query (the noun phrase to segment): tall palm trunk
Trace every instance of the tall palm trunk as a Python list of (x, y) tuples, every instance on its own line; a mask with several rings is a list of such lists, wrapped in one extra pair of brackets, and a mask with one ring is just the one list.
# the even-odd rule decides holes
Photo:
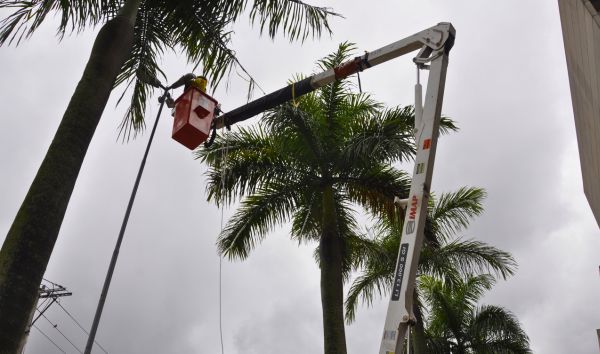
[(414, 312), (416, 322), (413, 328), (413, 336), (414, 340), (413, 342), (414, 354), (426, 354), (427, 350), (426, 345), (426, 339), (423, 320), (423, 316), (417, 300), (418, 296), (417, 292), (415, 287), (413, 295), (413, 314)]
[(341, 239), (340, 239), (336, 222), (335, 202), (332, 188), (329, 186), (323, 190), (322, 231), (319, 248), (321, 279), (321, 296), (323, 317), (324, 335), (324, 354), (346, 354), (346, 348), (345, 333), (343, 313), (343, 291)]
[(140, 0), (128, 0), (117, 16), (109, 21), (102, 27), (95, 40), (90, 57), (52, 142), (29, 190), (13, 222), (0, 252), (0, 346), (2, 353), (16, 353), (21, 338), (25, 331), (30, 311), (36, 303), (40, 284), (58, 235), (63, 218), (81, 166), (85, 155), (110, 94), (116, 77), (131, 51), (134, 25)]

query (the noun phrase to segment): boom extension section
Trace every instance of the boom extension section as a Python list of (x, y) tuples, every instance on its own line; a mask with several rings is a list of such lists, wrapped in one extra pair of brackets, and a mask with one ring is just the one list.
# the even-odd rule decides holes
[(454, 42), (454, 29), (450, 23), (441, 23), (430, 28), (417, 33), (411, 36), (355, 58), (339, 66), (308, 77), (264, 96), (217, 117), (214, 122), (216, 128), (222, 128), (243, 121), (272, 108), (306, 94), (333, 82), (406, 54), (424, 48), (428, 48), (433, 51), (449, 52)]

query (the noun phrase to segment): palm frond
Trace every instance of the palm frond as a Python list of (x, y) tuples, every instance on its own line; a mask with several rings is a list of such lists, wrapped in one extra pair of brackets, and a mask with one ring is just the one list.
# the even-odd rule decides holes
[(440, 278), (444, 278), (445, 274), (449, 274), (456, 270), (463, 278), (473, 274), (492, 272), (505, 279), (514, 273), (517, 267), (517, 263), (509, 253), (475, 240), (465, 240), (457, 239), (442, 245), (438, 248), (424, 247), (422, 251), (419, 265), (420, 273), (427, 274)]
[(92, 26), (115, 16), (118, 10), (120, 3), (116, 0), (91, 0), (93, 1), (79, 0), (64, 1), (56, 0), (31, 0), (27, 1), (15, 0), (0, 0), (0, 9), (13, 9), (15, 11), (0, 21), (0, 45), (7, 43), (12, 44), (13, 42), (18, 45), (22, 39), (29, 38), (37, 30), (47, 17), (51, 13), (57, 14), (60, 19), (58, 27), (58, 34), (61, 39), (65, 33), (82, 30), (88, 26)]
[(469, 329), (469, 336), (474, 339), (472, 343), (472, 348), (477, 352), (504, 353), (512, 353), (516, 354), (521, 353), (531, 353), (529, 346), (529, 339), (520, 324), (515, 315), (509, 311), (499, 306), (485, 305), (476, 310)]
[(430, 333), (427, 333), (426, 338), (427, 338), (426, 345), (428, 354), (444, 354), (453, 353), (452, 350), (455, 344), (452, 339), (444, 336), (435, 336)]
[[(324, 120), (322, 123), (323, 129), (323, 137), (329, 154), (334, 153), (339, 144), (341, 130), (344, 122), (339, 120), (346, 119), (351, 119), (351, 116), (343, 115), (344, 111), (343, 106), (347, 105), (349, 93), (347, 80), (337, 80), (332, 83), (320, 89), (319, 95), (320, 111), (323, 112), (322, 116)], [(351, 54), (356, 48), (354, 44), (349, 42), (344, 42), (338, 45), (337, 50), (319, 61), (319, 66), (322, 71), (339, 66), (345, 61), (350, 58)]]
[(468, 277), (462, 284), (454, 284), (446, 286), (448, 293), (452, 295), (468, 308), (474, 308), (477, 302), (483, 295), (487, 291), (491, 289), (495, 282), (495, 278), (489, 274), (479, 274)]
[(456, 124), (456, 122), (448, 117), (444, 116), (442, 116), (440, 122), (439, 130), (442, 135), (444, 135), (448, 134), (452, 132), (456, 132), (460, 129), (459, 128)]
[(357, 234), (346, 239), (349, 248), (351, 252), (350, 256), (352, 267), (354, 270), (364, 267), (368, 264), (372, 266), (376, 264), (382, 267), (386, 267), (394, 262), (395, 260), (390, 258), (390, 254), (386, 248), (378, 242), (370, 239), (362, 235)]
[(391, 273), (388, 268), (381, 268), (379, 269), (370, 269), (355, 279), (350, 288), (345, 303), (345, 317), (348, 324), (352, 323), (355, 318), (357, 309), (360, 301), (370, 307), (376, 296), (380, 297), (385, 296), (388, 292), (393, 279), (393, 268)]
[(395, 196), (403, 197), (407, 196), (410, 186), (410, 181), (406, 173), (390, 167), (378, 166), (374, 166), (373, 168), (355, 171), (354, 175), (338, 177), (334, 182), (345, 189), (350, 200), (362, 206), (368, 211), (375, 215), (385, 215), (391, 220), (396, 217), (397, 209), (393, 202)]
[(432, 208), (431, 213), (436, 229), (435, 231), (446, 237), (453, 235), (467, 227), (473, 218), (480, 215), (483, 211), (482, 203), (486, 196), (486, 191), (480, 188), (468, 187), (462, 187), (456, 192), (442, 194), (435, 202)]
[(342, 17), (329, 8), (313, 6), (305, 3), (299, 0), (254, 0), (250, 14), (251, 21), (259, 23), (261, 32), (266, 30), (271, 38), (274, 38), (280, 30), (291, 40), (295, 40), (299, 39), (303, 41), (310, 36), (315, 37), (320, 37), (323, 30), (330, 34), (331, 32), (328, 21), (328, 16)]
[(289, 154), (289, 142), (279, 137), (268, 134), (259, 127), (241, 128), (236, 131), (227, 133), (226, 137), (218, 137), (210, 148), (202, 148), (196, 151), (196, 157), (204, 161), (209, 165), (207, 189), (209, 200), (214, 199), (218, 206), (222, 203), (228, 204), (238, 197), (253, 193), (267, 183), (274, 181), (281, 183), (292, 183), (302, 180), (311, 185), (311, 170), (294, 158), (294, 154)]
[(127, 92), (129, 87), (133, 85), (129, 106), (119, 128), (119, 135), (125, 142), (145, 129), (145, 121), (144, 116), (148, 99), (153, 89), (150, 85), (138, 79), (136, 74), (164, 79), (165, 75), (158, 63), (158, 58), (164, 54), (165, 49), (173, 47), (169, 36), (165, 29), (165, 23), (161, 12), (149, 6), (148, 1), (142, 3), (134, 27), (134, 39), (130, 56), (124, 64), (114, 83), (115, 87), (127, 81), (128, 83), (117, 103), (121, 102)]
[(322, 220), (321, 221), (322, 200), (321, 195), (316, 191), (309, 190), (303, 195), (303, 200), (297, 207), (292, 219), (291, 238), (297, 240), (299, 244), (310, 241), (318, 241), (322, 233), (320, 233)]
[(259, 190), (256, 194), (249, 196), (242, 202), (240, 207), (228, 223), (217, 241), (219, 253), (232, 259), (236, 258), (245, 259), (249, 253), (265, 236), (273, 227), (289, 219), (295, 209), (304, 184), (288, 185), (279, 185), (273, 184)]
[(430, 324), (428, 329), (438, 336), (444, 336), (449, 330), (454, 338), (460, 338), (463, 325), (464, 311), (461, 311), (460, 306), (453, 295), (452, 289), (444, 283), (432, 277), (422, 275), (419, 279), (419, 291), (425, 301), (430, 305), (428, 323)]
[(341, 153), (344, 161), (358, 161), (367, 162), (372, 160), (393, 162), (404, 161), (413, 157), (415, 153), (414, 141), (412, 133), (414, 117), (414, 109), (410, 106), (406, 107), (397, 107), (381, 111), (372, 116), (355, 120), (351, 129), (356, 133), (347, 142)]
[[(289, 142), (288, 147), (295, 147), (294, 155), (299, 155), (303, 161), (307, 161), (313, 164), (318, 164), (323, 170), (324, 155), (324, 151), (321, 139), (319, 139), (319, 129), (311, 115), (302, 109), (288, 103), (267, 112), (263, 115), (263, 121), (273, 134), (282, 135), (286, 136)], [(306, 100), (302, 100), (301, 106), (305, 104)]]

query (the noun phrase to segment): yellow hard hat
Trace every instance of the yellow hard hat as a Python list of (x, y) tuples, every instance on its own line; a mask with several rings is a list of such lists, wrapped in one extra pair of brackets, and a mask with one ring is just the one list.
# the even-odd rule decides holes
[(203, 76), (199, 76), (192, 80), (191, 85), (199, 89), (200, 91), (205, 92), (206, 92), (207, 84), (207, 79)]

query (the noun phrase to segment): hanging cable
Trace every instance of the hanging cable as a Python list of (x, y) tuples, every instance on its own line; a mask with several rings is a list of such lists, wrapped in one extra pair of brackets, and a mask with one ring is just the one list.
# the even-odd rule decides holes
[(359, 89), (359, 91), (362, 95), (362, 88), (360, 76), (360, 72), (357, 72), (358, 83)]
[(62, 286), (58, 284), (48, 280), (44, 278), (42, 278), (43, 280), (55, 286), (63, 288), (62, 287)]
[[(92, 325), (85, 349), (85, 354), (90, 354), (94, 343), (96, 333), (107, 295), (123, 238), (130, 214), (144, 169), (149, 151), (151, 146), (163, 107), (169, 96), (169, 88), (175, 85), (175, 83), (169, 87), (165, 88), (163, 95), (159, 97), (160, 104), (153, 128), (151, 132), (145, 152), (142, 159), (134, 185), (123, 220), (121, 227), (109, 266)], [(184, 82), (184, 77), (176, 82), (177, 84), (181, 81)]]
[[(219, 327), (221, 350), (221, 354), (224, 354), (223, 329), (222, 331), (222, 264), (223, 256), (219, 254)], [(222, 152), (221, 165), (222, 163), (221, 176), (221, 192), (223, 193), (225, 189), (226, 167), (228, 148), (229, 133), (225, 133), (225, 148)], [(220, 232), (223, 233), (224, 223), (224, 205), (222, 202), (221, 209)]]
[(66, 354), (66, 351), (64, 350), (55, 342), (45, 333), (38, 327), (35, 325), (32, 326), (36, 329), (46, 338), (58, 349), (63, 353)]
[(292, 83), (292, 90), (291, 88), (292, 94), (292, 103), (293, 107), (297, 108), (299, 106), (299, 102), (296, 101), (295, 87), (295, 83)]
[[(70, 312), (66, 310), (58, 300), (57, 302), (58, 306), (69, 316), (84, 333), (89, 336), (89, 332), (78, 322)], [(107, 354), (108, 354), (108, 352), (99, 342), (95, 340), (94, 343), (103, 351)]]
[(303, 233), (306, 225), (311, 213), (312, 209), (312, 205), (316, 194), (313, 194), (309, 203), (309, 208), (307, 214), (304, 219), (302, 227), (300, 231), (299, 236), (302, 236)]
[(74, 347), (79, 353), (83, 354), (83, 352), (66, 336), (63, 332), (58, 329), (58, 324), (55, 324), (50, 321), (47, 317), (47, 316), (42, 313), (41, 312), (42, 317), (44, 317), (53, 327), (55, 329)]

